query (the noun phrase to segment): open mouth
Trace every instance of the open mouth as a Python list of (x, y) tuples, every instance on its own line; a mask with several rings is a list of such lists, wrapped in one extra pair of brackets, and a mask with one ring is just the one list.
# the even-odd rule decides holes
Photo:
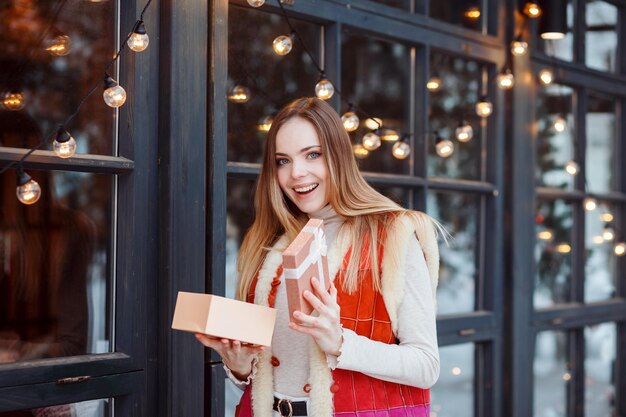
[(293, 189), (297, 194), (304, 195), (311, 193), (314, 190), (320, 185), (318, 184), (312, 184), (306, 186), (294, 188)]

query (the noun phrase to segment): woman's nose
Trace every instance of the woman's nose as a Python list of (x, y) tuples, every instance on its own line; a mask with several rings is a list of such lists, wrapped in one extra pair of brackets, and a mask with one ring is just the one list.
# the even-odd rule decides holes
[(304, 177), (307, 173), (307, 172), (306, 168), (302, 162), (293, 160), (292, 165), (291, 176), (294, 178), (299, 178)]

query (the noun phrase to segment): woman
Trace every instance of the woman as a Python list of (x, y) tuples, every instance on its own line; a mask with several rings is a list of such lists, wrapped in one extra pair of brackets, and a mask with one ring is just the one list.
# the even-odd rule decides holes
[[(316, 98), (300, 98), (277, 113), (269, 133), (255, 198), (256, 217), (241, 246), (238, 268), (240, 272), (237, 295), (241, 299), (277, 308), (278, 314), (271, 348), (243, 346), (237, 341), (211, 339), (197, 333), (197, 340), (221, 354), (229, 378), (246, 390), (238, 408), (238, 415), (259, 417), (308, 415), (317, 417), (344, 416), (374, 416), (374, 411), (386, 409), (390, 412), (376, 415), (429, 416), (429, 389), (439, 376), (439, 361), (436, 338), (434, 296), (438, 272), (438, 255), (434, 222), (424, 214), (403, 209), (370, 187), (359, 173), (348, 136), (337, 113), (325, 102)], [(324, 291), (316, 280), (312, 280), (313, 292), (304, 295), (316, 310), (311, 316), (296, 311), (292, 318), (288, 317), (285, 286), (282, 282), (281, 253), (300, 231), (309, 218), (324, 219), (332, 284), (329, 292)]]

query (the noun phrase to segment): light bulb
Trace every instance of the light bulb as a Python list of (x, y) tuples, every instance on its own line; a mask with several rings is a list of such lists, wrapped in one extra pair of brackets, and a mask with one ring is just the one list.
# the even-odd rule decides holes
[(411, 152), (411, 148), (409, 144), (404, 140), (400, 140), (395, 143), (392, 148), (392, 153), (395, 158), (402, 160), (408, 157)]
[(69, 36), (65, 35), (60, 35), (55, 37), (49, 41), (47, 43), (46, 51), (55, 56), (65, 56), (69, 54), (71, 50), (71, 40)]
[(567, 126), (567, 122), (566, 121), (563, 117), (559, 115), (554, 119), (553, 126), (554, 130), (559, 133), (564, 132)]
[(428, 81), (426, 85), (427, 89), (432, 92), (438, 91), (441, 85), (441, 79), (436, 76), (432, 76)]
[(590, 197), (588, 197), (584, 199), (583, 204), (585, 210), (588, 211), (592, 211), (596, 209), (597, 208), (597, 204), (596, 200)]
[(365, 120), (365, 125), (368, 129), (373, 130), (379, 129), (383, 124), (383, 120), (380, 118), (375, 117), (373, 118), (369, 118)]
[(315, 92), (317, 97), (323, 100), (328, 100), (333, 96), (334, 92), (334, 87), (330, 81), (323, 75), (322, 75), (319, 82), (315, 85)]
[(605, 226), (603, 230), (602, 236), (605, 241), (611, 241), (614, 239), (615, 235), (613, 230), (611, 227)]
[(127, 44), (132, 51), (139, 52), (143, 51), (149, 46), (149, 37), (146, 30), (144, 22), (140, 19), (135, 25), (132, 33), (127, 42)]
[(24, 96), (22, 93), (14, 91), (10, 91), (5, 93), (2, 97), (2, 106), (7, 110), (14, 111), (18, 111), (24, 108), (25, 102)]
[(26, 205), (30, 205), (36, 203), (40, 199), (41, 195), (41, 188), (37, 182), (35, 181), (27, 174), (23, 171), (21, 169), (18, 175), (18, 179), (16, 191), (16, 196), (20, 202)]
[(436, 140), (436, 152), (441, 158), (446, 158), (452, 155), (454, 151), (454, 146), (451, 141), (440, 136), (438, 136)]
[(372, 151), (378, 149), (381, 145), (381, 140), (379, 136), (375, 133), (374, 132), (370, 132), (366, 134), (365, 134), (362, 139), (362, 144), (364, 148), (370, 151)]
[(480, 9), (480, 8), (476, 6), (472, 6), (467, 9), (464, 13), (464, 15), (467, 19), (471, 20), (475, 20), (479, 19), (481, 14)]
[(528, 43), (524, 41), (522, 37), (518, 35), (515, 39), (511, 44), (511, 53), (516, 56), (521, 56), (525, 55), (528, 51)]
[(261, 132), (268, 132), (270, 129), (273, 122), (273, 116), (271, 115), (266, 115), (260, 119), (257, 125), (257, 130)]
[(74, 155), (77, 149), (77, 145), (75, 140), (63, 127), (59, 127), (57, 134), (53, 142), (53, 150), (58, 157), (64, 158), (68, 158)]
[(575, 161), (571, 160), (570, 161), (569, 160), (565, 166), (565, 169), (567, 173), (573, 176), (577, 175), (577, 174), (579, 171), (579, 166)]
[(229, 91), (227, 97), (229, 101), (236, 103), (245, 103), (249, 101), (251, 96), (249, 88), (242, 85), (234, 85)]
[(538, 75), (540, 82), (544, 85), (548, 85), (552, 83), (553, 81), (553, 74), (552, 70), (548, 68), (545, 68), (540, 71)]
[(126, 91), (111, 77), (107, 74), (105, 74), (104, 85), (104, 89), (103, 96), (105, 103), (109, 106), (113, 108), (117, 108), (121, 106), (125, 103), (126, 99)]
[(262, 6), (265, 2), (265, 0), (247, 0), (248, 4), (252, 7), (253, 7), (257, 8)]
[(359, 144), (355, 144), (357, 145), (353, 145), (353, 152), (355, 156), (359, 159), (363, 159), (367, 157), (369, 155), (369, 151), (363, 146)]
[(455, 131), (455, 135), (456, 139), (460, 142), (469, 142), (473, 137), (473, 129), (471, 125), (467, 121), (463, 120), (459, 124)]
[(478, 116), (485, 118), (490, 116), (492, 114), (493, 110), (493, 103), (489, 102), (486, 96), (483, 96), (476, 104), (475, 109)]
[(602, 235), (595, 235), (597, 236), (593, 236), (592, 241), (595, 244), (599, 245), (604, 243), (604, 239)]
[(399, 135), (396, 130), (390, 129), (382, 129), (380, 136), (381, 139), (385, 141), (394, 142), (400, 139)]
[(606, 222), (610, 222), (614, 220), (614, 216), (609, 212), (604, 212), (606, 213), (602, 213), (600, 217), (601, 221)]
[(564, 254), (571, 252), (571, 247), (570, 245), (566, 243), (563, 243), (556, 246), (557, 253), (558, 252)]
[(497, 77), (497, 81), (498, 87), (505, 90), (509, 90), (510, 89), (514, 86), (515, 82), (514, 76), (511, 71), (508, 68), (499, 73)]
[(625, 253), (626, 255), (626, 243), (622, 242), (618, 242), (614, 247), (614, 253), (618, 256), (623, 256)]
[(273, 49), (276, 54), (283, 56), (288, 54), (292, 50), (293, 44), (293, 40), (294, 36), (293, 33), (288, 36), (284, 35), (281, 35), (275, 38), (273, 42)]
[(538, 4), (532, 1), (528, 1), (525, 5), (524, 10), (523, 9), (524, 14), (530, 18), (537, 18), (541, 16), (542, 14), (542, 10)]
[(341, 116), (341, 119), (344, 127), (347, 132), (352, 132), (357, 130), (359, 125), (360, 121), (357, 115), (352, 111), (348, 111)]
[(552, 240), (553, 236), (552, 230), (546, 229), (537, 233), (537, 238), (544, 241), (548, 241)]

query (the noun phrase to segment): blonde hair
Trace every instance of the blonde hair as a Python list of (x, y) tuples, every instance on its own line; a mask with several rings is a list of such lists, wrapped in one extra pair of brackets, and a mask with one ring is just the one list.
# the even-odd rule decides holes
[[(275, 157), (277, 132), (290, 118), (299, 117), (311, 123), (318, 137), (329, 172), (329, 202), (337, 213), (346, 219), (342, 227), (352, 245), (352, 252), (342, 284), (345, 290), (352, 292), (357, 288), (359, 257), (365, 243), (369, 246), (367, 262), (374, 266), (379, 264), (378, 245), (380, 228), (384, 229), (396, 216), (383, 213), (395, 214), (410, 213), (421, 221), (427, 216), (422, 213), (408, 211), (373, 189), (361, 175), (353, 155), (351, 141), (336, 111), (322, 99), (305, 97), (295, 100), (282, 109), (275, 117), (267, 138), (262, 168), (258, 179), (255, 197), (255, 220), (243, 239), (238, 260), (239, 280), (236, 294), (238, 299), (245, 300), (254, 277), (260, 269), (267, 253), (280, 237), (285, 234), (290, 241), (294, 239), (308, 219), (283, 193), (278, 184)], [(376, 266), (372, 270), (376, 290), (380, 290), (380, 273)], [(369, 236), (369, 240), (362, 237)]]

